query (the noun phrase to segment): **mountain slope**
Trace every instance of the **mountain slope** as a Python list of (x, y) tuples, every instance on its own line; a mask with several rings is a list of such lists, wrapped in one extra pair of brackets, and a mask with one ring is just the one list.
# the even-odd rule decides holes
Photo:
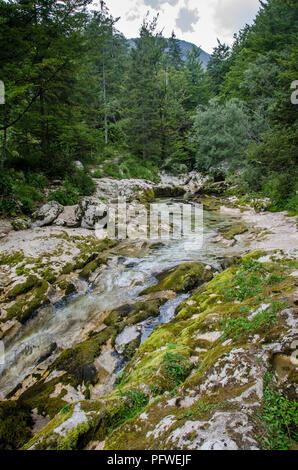
[[(200, 58), (203, 64), (203, 68), (204, 66), (205, 70), (210, 59), (210, 54), (201, 49), (194, 44), (183, 40), (177, 39), (175, 40), (178, 42), (182, 52), (182, 56), (183, 60), (186, 60), (187, 56), (188, 53), (192, 51), (193, 47), (194, 48), (201, 51)], [(135, 38), (130, 38), (132, 39), (128, 39), (128, 41), (131, 47), (135, 47)]]

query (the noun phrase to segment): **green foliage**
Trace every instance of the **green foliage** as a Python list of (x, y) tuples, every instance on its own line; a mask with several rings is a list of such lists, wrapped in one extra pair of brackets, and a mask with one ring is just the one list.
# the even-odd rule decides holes
[(256, 332), (262, 330), (267, 329), (274, 324), (277, 320), (277, 314), (282, 310), (286, 308), (289, 304), (285, 301), (275, 301), (277, 302), (272, 302), (271, 306), (267, 309), (258, 313), (251, 318), (243, 317), (234, 318), (230, 318), (223, 322), (223, 328), (224, 334), (223, 339), (233, 336), (235, 339), (239, 339), (244, 336), (251, 332)]
[(64, 206), (69, 206), (77, 204), (79, 200), (79, 193), (77, 189), (69, 182), (65, 181), (62, 188), (53, 192), (49, 195), (49, 201), (56, 201)]
[(163, 364), (164, 374), (167, 378), (173, 382), (174, 387), (178, 386), (178, 385), (184, 381), (189, 374), (190, 370), (190, 366), (187, 362), (184, 356), (180, 354), (175, 354), (168, 351), (164, 356), (162, 363)]
[[(42, 175), (32, 175), (28, 177), (22, 172), (17, 172), (14, 170), (6, 170), (6, 169), (0, 173), (0, 213), (7, 215), (14, 216), (21, 214), (31, 214), (36, 208), (36, 204), (42, 201), (43, 197), (39, 189), (42, 189), (42, 185), (45, 184), (45, 180)], [(31, 181), (31, 185), (26, 182)]]
[(190, 140), (197, 150), (196, 155), (196, 167), (207, 171), (211, 166), (215, 166), (224, 163), (231, 168), (244, 165), (244, 155), (248, 145), (256, 139), (258, 132), (256, 123), (250, 119), (248, 111), (244, 103), (234, 98), (222, 105), (218, 99), (212, 99), (208, 107), (198, 108), (194, 121), (193, 132)]
[(147, 406), (148, 402), (148, 397), (144, 393), (137, 389), (129, 390), (122, 394), (120, 387), (120, 393), (122, 397), (126, 398), (122, 405), (118, 408), (112, 411), (110, 420), (111, 424), (109, 428), (109, 433), (110, 433), (126, 421), (133, 418), (143, 410)]
[(77, 170), (73, 172), (66, 178), (62, 187), (62, 188), (51, 193), (48, 200), (54, 200), (65, 206), (74, 205), (78, 203), (80, 196), (89, 196), (93, 194), (96, 188), (96, 185), (90, 174), (80, 170)]
[(266, 435), (261, 437), (261, 442), (266, 450), (289, 450), (293, 441), (298, 441), (298, 404), (297, 400), (291, 400), (277, 390), (273, 374), (267, 371), (264, 378), (264, 396), (262, 402), (262, 408), (259, 414)]
[(93, 172), (93, 177), (96, 178), (102, 178), (103, 174), (102, 176), (102, 171), (98, 169)]
[(71, 431), (64, 437), (59, 441), (57, 448), (57, 450), (75, 450), (79, 448), (80, 448), (80, 439), (86, 435), (90, 428), (90, 426), (88, 422), (84, 422), (79, 424), (76, 428), (71, 429)]
[(89, 173), (86, 172), (81, 170), (75, 170), (77, 171), (71, 173), (71, 175), (67, 177), (66, 181), (70, 183), (78, 192), (80, 196), (88, 196), (92, 195), (95, 191), (96, 187), (96, 185)]

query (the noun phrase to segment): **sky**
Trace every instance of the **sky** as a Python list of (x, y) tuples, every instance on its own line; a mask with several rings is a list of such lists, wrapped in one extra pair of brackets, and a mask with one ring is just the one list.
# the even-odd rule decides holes
[(121, 31), (127, 38), (137, 37), (143, 19), (147, 11), (150, 11), (152, 17), (159, 12), (159, 30), (163, 30), (164, 36), (169, 37), (172, 31), (175, 31), (177, 38), (192, 42), (210, 54), (217, 43), (217, 38), (229, 44), (233, 43), (233, 34), (247, 23), (251, 24), (259, 9), (259, 0), (105, 0), (108, 7), (113, 17), (121, 17), (117, 24), (117, 29)]

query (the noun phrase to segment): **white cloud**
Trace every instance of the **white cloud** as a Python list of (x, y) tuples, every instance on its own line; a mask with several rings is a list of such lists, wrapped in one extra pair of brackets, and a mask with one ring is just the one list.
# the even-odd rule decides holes
[(214, 19), (215, 25), (218, 29), (225, 37), (229, 39), (234, 33), (239, 31), (246, 23), (251, 24), (256, 15), (259, 5), (259, 0), (216, 0), (214, 7)]
[(181, 8), (180, 8), (178, 16), (176, 20), (176, 25), (180, 30), (183, 33), (190, 32), (194, 32), (194, 26), (199, 20), (199, 12), (197, 8), (192, 9), (188, 7), (188, 3), (187, 5)]
[(211, 53), (213, 48), (217, 45), (217, 38), (228, 43), (232, 43), (233, 39), (233, 34), (247, 23), (251, 23), (258, 10), (259, 4), (259, 0), (106, 0), (107, 5), (114, 17), (122, 17), (117, 24), (118, 29), (128, 38), (136, 37), (138, 35), (143, 19), (149, 9), (152, 18), (157, 12), (159, 13), (158, 30), (163, 30), (165, 36), (170, 36), (172, 31), (175, 30), (177, 37), (196, 44), (201, 47), (206, 51)]

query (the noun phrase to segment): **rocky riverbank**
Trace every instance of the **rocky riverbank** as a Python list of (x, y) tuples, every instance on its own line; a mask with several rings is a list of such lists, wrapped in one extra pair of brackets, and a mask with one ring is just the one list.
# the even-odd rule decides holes
[[(295, 447), (294, 417), (290, 416), (291, 427), (278, 430), (268, 418), (271, 394), (277, 394), (278, 402), (297, 416), (296, 400), (297, 366), (295, 347), (298, 338), (297, 317), (297, 241), (296, 220), (283, 213), (274, 214), (264, 211), (260, 201), (252, 203), (260, 212), (250, 205), (225, 194), (225, 183), (210, 183), (195, 173), (174, 179), (165, 175), (157, 186), (144, 181), (100, 179), (96, 196), (82, 200), (77, 207), (64, 208), (55, 203), (40, 209), (24, 230), (13, 231), (7, 222), (2, 222), (0, 266), (0, 338), (9, 352), (7, 360), (11, 361), (11, 374), (3, 377), (7, 387), (2, 386), (0, 408), (0, 444), (2, 448), (23, 447), (27, 449), (257, 449), (278, 446)], [(208, 246), (220, 255), (193, 259), (190, 253), (181, 254), (181, 262), (162, 261), (163, 246), (146, 241), (135, 243), (96, 239), (93, 229), (98, 217), (105, 213), (106, 204), (121, 194), (132, 201), (148, 203), (160, 197), (177, 198), (203, 203), (209, 218)], [(50, 339), (24, 353), (27, 336), (30, 340), (46, 328)], [(14, 367), (16, 362), (23, 365), (24, 376), (12, 388)], [(11, 414), (15, 416), (14, 442), (10, 438)], [(171, 257), (180, 247), (173, 245), (167, 257)], [(110, 286), (119, 275), (118, 284)], [(138, 429), (143, 429), (141, 441)], [(93, 298), (89, 304), (91, 290)]]

